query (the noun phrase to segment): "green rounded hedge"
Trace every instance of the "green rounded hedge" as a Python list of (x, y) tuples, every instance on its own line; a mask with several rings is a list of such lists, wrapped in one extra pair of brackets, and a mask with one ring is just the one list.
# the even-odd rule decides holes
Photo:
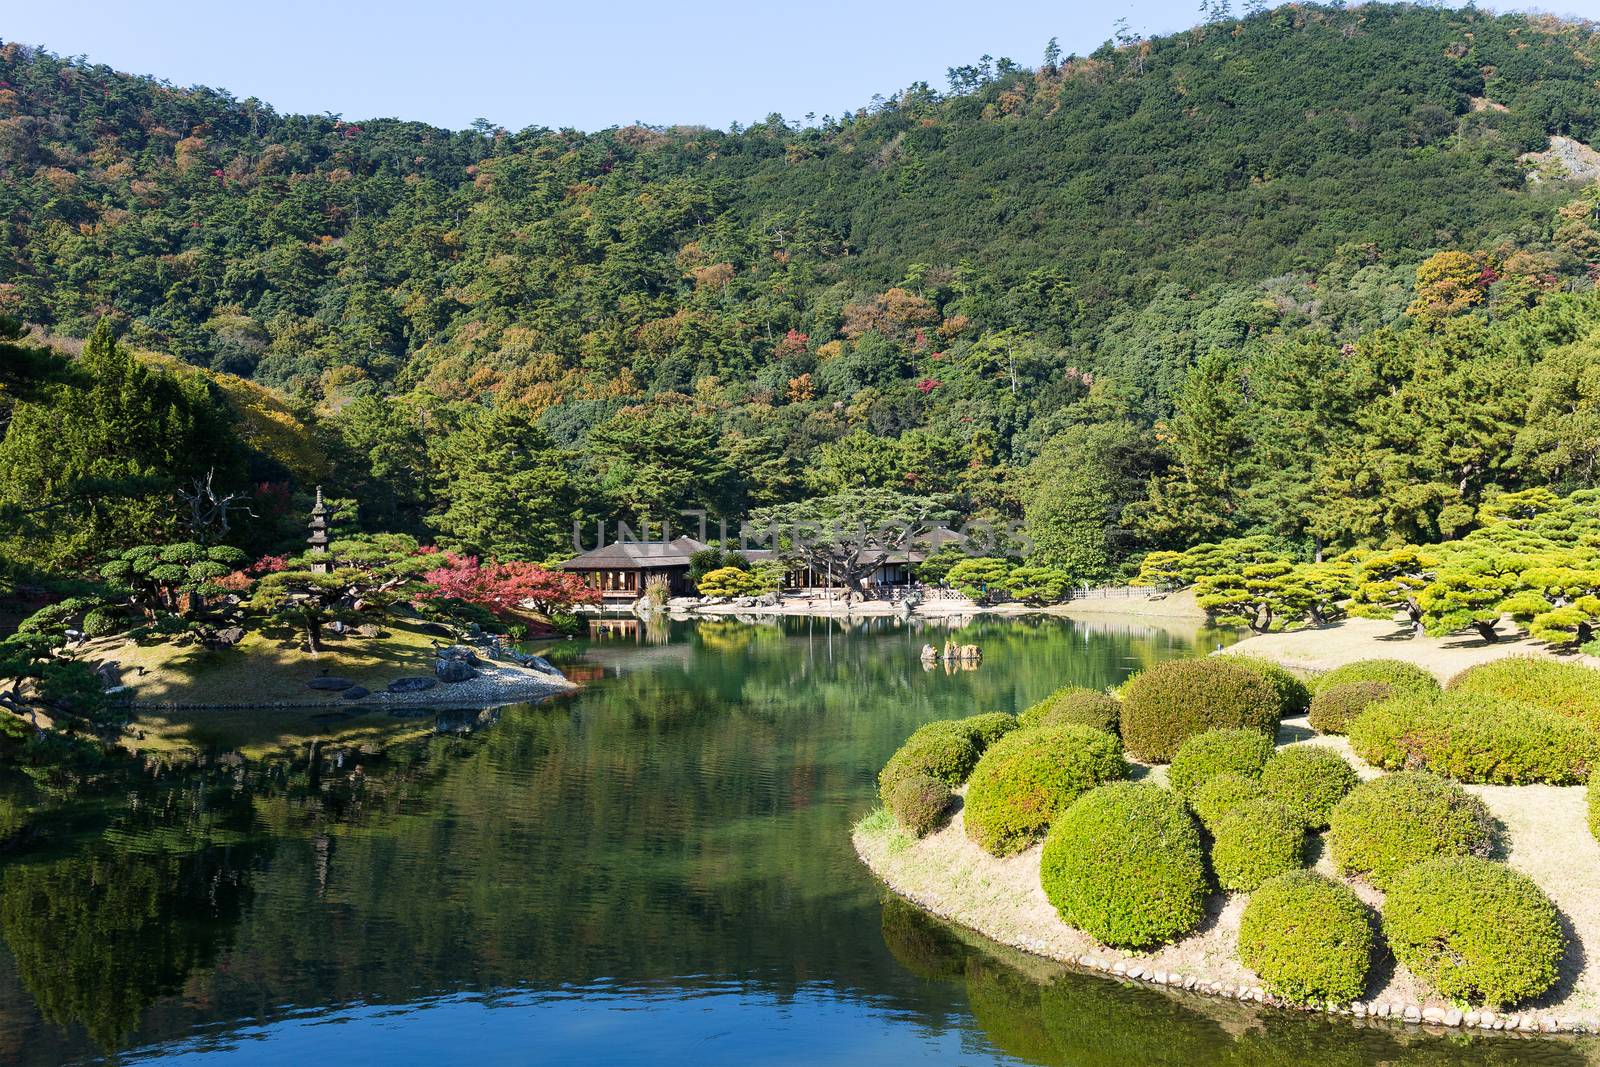
[(1434, 858), (1487, 856), (1494, 846), (1494, 822), (1483, 803), (1455, 784), (1425, 772), (1399, 772), (1359, 784), (1334, 810), (1330, 820), (1329, 843), (1336, 868), (1343, 874), (1365, 877), (1372, 885), (1385, 890), (1403, 870)]
[(902, 828), (916, 837), (923, 837), (941, 824), (951, 807), (954, 799), (951, 789), (945, 782), (925, 774), (913, 774), (896, 780), (889, 791), (886, 806)]
[(1241, 655), (1229, 655), (1229, 661), (1244, 667), (1261, 677), (1274, 688), (1280, 703), (1280, 713), (1282, 717), (1292, 717), (1306, 714), (1310, 706), (1312, 694), (1307, 684), (1280, 664), (1263, 658)]
[(1237, 945), (1240, 960), (1259, 976), (1265, 988), (1274, 995), (1298, 1003), (1347, 1003), (1363, 996), (1373, 957), (1374, 933), (1370, 911), (1349, 887), (1309, 871), (1292, 871), (1266, 880), (1250, 897), (1241, 916)]
[(1197, 734), (1184, 741), (1172, 758), (1168, 771), (1168, 785), (1186, 799), (1190, 799), (1201, 785), (1218, 774), (1229, 773), (1259, 779), (1263, 768), (1275, 752), (1272, 738), (1258, 730), (1244, 729), (1214, 729)]
[(1187, 798), (1187, 803), (1204, 828), (1214, 835), (1222, 818), (1239, 805), (1245, 802), (1267, 796), (1259, 779), (1226, 771), (1209, 778)]
[(1457, 691), (1432, 699), (1403, 694), (1369, 706), (1348, 727), (1352, 750), (1369, 764), (1386, 769), (1424, 769), (1468, 783), (1573, 785), (1583, 782), (1600, 762), (1600, 735), (1581, 722), (1551, 710), (1489, 694)]
[(1219, 656), (1162, 663), (1135, 676), (1123, 687), (1122, 730), (1124, 745), (1135, 758), (1152, 763), (1168, 762), (1187, 738), (1214, 728), (1248, 728), (1274, 736), (1280, 717), (1280, 698), (1272, 685), (1248, 669)]
[(117, 609), (105, 607), (96, 607), (86, 612), (82, 624), (82, 631), (87, 638), (97, 638), (110, 636), (121, 632), (129, 628), (130, 622), (126, 615)]
[(1116, 737), (1092, 727), (1071, 723), (1018, 730), (1004, 737), (985, 752), (970, 777), (962, 812), (967, 835), (991, 854), (1004, 856), (1022, 850), (1048, 829), (1052, 820), (1085, 792), (1098, 785), (1126, 777), (1129, 768)]
[(1588, 821), (1591, 832), (1596, 839), (1600, 841), (1600, 769), (1597, 769), (1591, 777), (1587, 789)]
[(1532, 880), (1501, 863), (1471, 857), (1438, 859), (1413, 866), (1396, 877), (1381, 908), (1385, 937), (1399, 962), (1443, 997), (1503, 1009), (1543, 994), (1557, 981), (1566, 943), (1555, 907)]
[(1396, 689), (1387, 682), (1366, 681), (1347, 683), (1319, 689), (1310, 704), (1309, 723), (1318, 733), (1340, 735), (1347, 732), (1349, 723), (1369, 705), (1396, 695)]
[(1103, 692), (1083, 687), (1068, 687), (1058, 690), (1019, 714), (1020, 725), (1029, 726), (1057, 723), (1077, 723), (1094, 727), (1116, 735), (1120, 731), (1121, 704), (1117, 699)]
[(1275, 753), (1262, 770), (1261, 783), (1266, 794), (1285, 806), (1313, 830), (1326, 829), (1334, 809), (1361, 781), (1354, 768), (1337, 752), (1321, 745), (1307, 744), (1291, 746)]
[(1286, 806), (1268, 796), (1242, 802), (1218, 822), (1211, 851), (1212, 864), (1218, 883), (1223, 889), (1248, 892), (1255, 889), (1269, 878), (1303, 867), (1307, 834), (1305, 822)]
[(954, 788), (964, 782), (978, 760), (981, 751), (970, 728), (955, 720), (942, 720), (927, 724), (916, 730), (890, 758), (879, 775), (880, 798), (887, 807), (894, 784), (904, 778), (924, 773)]
[(1000, 738), (1019, 727), (1019, 722), (1017, 717), (1005, 712), (990, 712), (967, 717), (956, 721), (968, 730), (980, 753)]
[(1448, 686), (1449, 691), (1495, 697), (1540, 707), (1583, 722), (1600, 731), (1600, 671), (1547, 658), (1519, 656), (1500, 659), (1467, 669), (1451, 679)]
[(1350, 662), (1315, 678), (1314, 687), (1317, 693), (1337, 686), (1359, 682), (1380, 682), (1390, 685), (1396, 692), (1411, 692), (1423, 695), (1438, 694), (1441, 690), (1440, 684), (1430, 672), (1410, 662), (1394, 659), (1369, 659)]
[(1207, 883), (1200, 831), (1181, 801), (1172, 792), (1149, 784), (1117, 783), (1096, 788), (1075, 801), (1050, 828), (1041, 857), (1040, 879), (1043, 890), (1064, 921), (1108, 945), (1143, 949), (1171, 941), (1194, 929), (1204, 917)]

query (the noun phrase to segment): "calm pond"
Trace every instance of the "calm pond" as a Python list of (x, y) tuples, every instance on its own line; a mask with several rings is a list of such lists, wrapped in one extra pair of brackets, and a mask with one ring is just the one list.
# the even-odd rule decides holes
[(849, 827), (874, 804), (874, 773), (915, 725), (938, 718), (1023, 707), (1065, 682), (1109, 686), (1153, 661), (1212, 648), (1218, 637), (1052, 620), (976, 623), (959, 634), (986, 651), (977, 670), (923, 670), (915, 652), (943, 635), (882, 620), (850, 630), (820, 620), (680, 623), (585, 643), (574, 674), (596, 676), (577, 697), (440, 720), (439, 732), (365, 754), (329, 749), (319, 755), (146, 771), (109, 803), (66, 805), (48, 815), (47, 836), (7, 857), (0, 871), (0, 1061), (33, 1064), (95, 1061), (197, 1063), (753, 1064), (1020, 1063), (1091, 1065), (1581, 1064), (1588, 1047), (1558, 1041), (1426, 1036), (1119, 986), (1010, 952), (933, 921), (885, 894), (852, 855)]

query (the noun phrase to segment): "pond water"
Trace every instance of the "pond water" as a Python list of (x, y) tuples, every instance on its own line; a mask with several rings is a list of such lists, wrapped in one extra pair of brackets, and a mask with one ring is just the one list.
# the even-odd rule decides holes
[(65, 801), (42, 817), (44, 835), (5, 858), (0, 877), (0, 1062), (308, 1063), (752, 1064), (1021, 1063), (1089, 1065), (1210, 1064), (1581, 1064), (1588, 1046), (1560, 1041), (1425, 1035), (1219, 1003), (1080, 976), (952, 929), (885, 894), (852, 854), (848, 829), (874, 805), (874, 773), (912, 728), (934, 718), (1024, 707), (1060, 684), (1112, 685), (1148, 663), (1212, 647), (1218, 636), (1049, 620), (975, 623), (958, 636), (985, 649), (977, 669), (924, 671), (915, 652), (944, 635), (881, 621), (851, 629), (814, 619), (776, 625), (706, 622), (625, 631), (585, 644), (574, 672), (592, 678), (574, 698), (440, 720), (440, 733), (375, 752), (326, 749), (249, 762), (228, 758), (134, 773), (112, 801)]

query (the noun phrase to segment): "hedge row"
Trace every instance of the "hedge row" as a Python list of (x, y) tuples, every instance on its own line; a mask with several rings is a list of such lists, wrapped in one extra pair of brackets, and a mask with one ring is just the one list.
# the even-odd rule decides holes
[(1448, 687), (1454, 693), (1488, 696), (1535, 706), (1581, 721), (1596, 730), (1600, 730), (1600, 671), (1547, 658), (1510, 657), (1472, 667), (1452, 678)]
[(1083, 687), (1066, 687), (1056, 691), (1018, 715), (1019, 724), (1025, 727), (1040, 725), (1074, 723), (1091, 726), (1116, 735), (1120, 730), (1121, 704), (1117, 699), (1103, 692)]
[(1224, 657), (1212, 656), (1199, 659), (1169, 661), (1151, 668), (1132, 678), (1122, 690), (1122, 739), (1129, 753), (1144, 762), (1161, 763), (1170, 761), (1187, 738), (1216, 728), (1248, 728), (1273, 736), (1281, 716), (1282, 702), (1276, 689), (1259, 674)]
[(1582, 783), (1600, 762), (1600, 734), (1583, 723), (1552, 710), (1486, 693), (1455, 691), (1434, 699), (1405, 694), (1371, 705), (1350, 724), (1349, 737), (1353, 750), (1368, 763), (1387, 769), (1426, 769), (1463, 782), (1493, 784), (1545, 783), (1563, 785)]
[(1048, 829), (1050, 822), (1078, 797), (1099, 784), (1127, 777), (1128, 766), (1117, 739), (1104, 731), (1080, 724), (1071, 723), (1022, 729), (1003, 737), (985, 752), (971, 775), (962, 814), (967, 834), (990, 854), (1006, 856), (1025, 848)]
[(1181, 801), (1172, 792), (1150, 784), (1116, 783), (1093, 789), (1073, 803), (1051, 827), (1042, 852), (1040, 875), (1043, 890), (1064, 921), (1108, 945), (1141, 949), (1168, 942), (1193, 930), (1202, 921), (1208, 886), (1200, 831)]

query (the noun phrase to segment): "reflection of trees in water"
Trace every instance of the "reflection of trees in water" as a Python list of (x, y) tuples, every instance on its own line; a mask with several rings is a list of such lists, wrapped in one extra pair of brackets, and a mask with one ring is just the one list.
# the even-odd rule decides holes
[[(1259, 1009), (1233, 1002), (1115, 981), (1054, 967), (1041, 974), (1042, 963), (957, 931), (905, 901), (889, 898), (884, 904), (882, 928), (885, 941), (896, 960), (919, 977), (964, 984), (973, 1017), (991, 1043), (1010, 1056), (1049, 1067), (1287, 1067), (1363, 1067), (1379, 1063), (1395, 1067), (1579, 1067), (1588, 1061), (1578, 1039), (1513, 1037), (1465, 1032), (1437, 1034), (1315, 1014)], [(1028, 961), (1028, 973), (1011, 964)]]
[(62, 1028), (80, 1023), (95, 1042), (109, 1051), (135, 1031), (145, 1010), (160, 996), (177, 992), (196, 969), (210, 967), (227, 943), (250, 894), (245, 872), (252, 861), (248, 850), (228, 845), (174, 854), (156, 850), (143, 852), (97, 847), (86, 854), (49, 861), (12, 864), (0, 878), (0, 924), (22, 980), (44, 1018)]

